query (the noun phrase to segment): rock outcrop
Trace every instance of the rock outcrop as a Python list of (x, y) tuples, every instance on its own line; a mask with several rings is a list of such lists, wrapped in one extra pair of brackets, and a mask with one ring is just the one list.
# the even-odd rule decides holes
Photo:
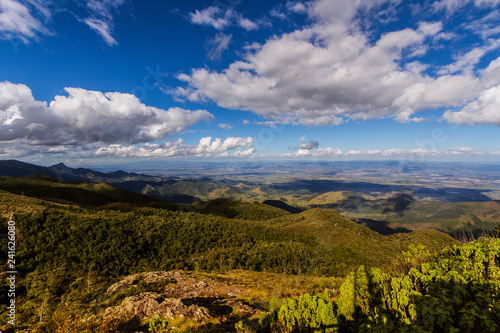
[(127, 318), (131, 320), (144, 321), (159, 316), (172, 319), (182, 317), (197, 321), (210, 318), (223, 317), (236, 313), (240, 316), (250, 316), (260, 311), (236, 297), (245, 293), (244, 287), (240, 288), (208, 278), (193, 277), (186, 273), (180, 272), (147, 272), (133, 275), (124, 278), (109, 287), (106, 293), (109, 297), (116, 296), (120, 293), (128, 294), (137, 292), (136, 295), (125, 297), (118, 305), (106, 308), (102, 314), (101, 318)]

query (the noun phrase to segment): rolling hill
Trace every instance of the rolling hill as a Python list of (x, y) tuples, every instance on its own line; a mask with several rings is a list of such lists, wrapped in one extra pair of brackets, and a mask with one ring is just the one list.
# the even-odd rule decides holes
[[(394, 259), (411, 244), (424, 244), (434, 251), (456, 243), (451, 237), (436, 231), (420, 231), (389, 236), (383, 236), (351, 221), (328, 209), (313, 209), (296, 214), (256, 202), (239, 202), (223, 199), (184, 205), (178, 205), (112, 187), (106, 184), (84, 183), (62, 183), (53, 181), (0, 177), (0, 204), (4, 209), (2, 228), (6, 228), (7, 218), (12, 210), (16, 223), (17, 241), (18, 298), (20, 306), (17, 310), (19, 320), (28, 325), (45, 328), (65, 312), (87, 303), (82, 311), (97, 312), (105, 308), (103, 289), (129, 274), (138, 274), (142, 272), (179, 270), (201, 272), (230, 272), (238, 270), (299, 276), (324, 277), (340, 279), (361, 265), (373, 267), (391, 267)], [(2, 304), (6, 301), (5, 283), (2, 288)], [(122, 298), (113, 300), (117, 305), (126, 295), (122, 294)], [(5, 252), (1, 258), (6, 263)]]

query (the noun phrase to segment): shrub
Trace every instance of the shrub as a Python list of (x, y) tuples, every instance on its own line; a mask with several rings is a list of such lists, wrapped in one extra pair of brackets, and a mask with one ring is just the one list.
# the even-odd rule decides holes
[[(305, 295), (286, 301), (279, 310), (271, 311), (260, 323), (260, 331), (273, 332), (403, 332), (500, 332), (500, 239), (484, 238), (478, 241), (444, 250), (439, 254), (432, 257), (423, 249), (414, 248), (404, 256), (408, 273), (386, 273), (379, 269), (362, 267), (350, 275), (341, 286), (339, 296), (331, 301), (327, 294), (316, 296)], [(408, 257), (409, 253), (413, 253), (413, 258)]]

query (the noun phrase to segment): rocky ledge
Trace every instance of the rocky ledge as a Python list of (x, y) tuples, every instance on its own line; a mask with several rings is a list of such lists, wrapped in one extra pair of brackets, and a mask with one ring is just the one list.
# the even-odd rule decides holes
[(109, 320), (113, 318), (124, 318), (140, 322), (148, 320), (158, 315), (164, 318), (172, 319), (182, 317), (197, 321), (213, 318), (220, 318), (223, 322), (230, 316), (249, 317), (261, 311), (238, 298), (247, 291), (244, 286), (233, 286), (208, 278), (197, 276), (182, 272), (147, 272), (128, 276), (115, 283), (108, 288), (106, 294), (109, 298), (118, 297), (122, 295), (131, 295), (123, 298), (119, 304), (106, 308), (99, 317), (103, 320)]

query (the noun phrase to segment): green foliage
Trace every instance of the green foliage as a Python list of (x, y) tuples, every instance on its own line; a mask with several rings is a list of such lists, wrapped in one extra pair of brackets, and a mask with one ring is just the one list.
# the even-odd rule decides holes
[[(478, 241), (444, 250), (438, 255), (431, 257), (424, 249), (413, 248), (409, 253), (414, 253), (413, 259), (406, 254), (404, 259), (411, 267), (406, 274), (386, 273), (379, 269), (362, 267), (348, 277), (341, 287), (339, 296), (333, 301), (327, 302), (335, 311), (335, 320), (329, 319), (333, 325), (331, 332), (481, 332), (500, 332), (500, 240), (488, 238)], [(270, 312), (261, 322), (261, 330), (275, 332), (316, 331), (329, 332), (326, 328), (321, 327), (311, 318), (316, 318), (320, 310), (312, 310), (315, 306), (300, 307), (301, 302), (310, 302), (311, 296), (307, 295), (287, 301), (279, 310)], [(427, 257), (428, 261), (422, 260), (422, 255)]]
[(291, 332), (300, 331), (309, 331), (314, 332), (318, 331), (327, 332), (334, 332), (334, 329), (337, 325), (337, 307), (335, 303), (330, 301), (329, 293), (326, 290), (323, 294), (312, 296), (307, 294), (288, 300), (277, 310), (271, 312), (259, 322), (261, 332), (266, 332), (272, 329), (279, 331)]
[(256, 221), (262, 221), (289, 215), (291, 214), (281, 209), (256, 202), (240, 202), (227, 199), (216, 199), (210, 201), (200, 202), (190, 205), (193, 211), (198, 213), (215, 215), (235, 219), (242, 219)]
[[(130, 294), (123, 293), (105, 301), (106, 286), (121, 276), (143, 271), (170, 270), (226, 271), (235, 269), (290, 274), (341, 277), (360, 266), (390, 266), (394, 253), (399, 253), (412, 243), (421, 242), (440, 249), (454, 240), (440, 233), (414, 233), (399, 237), (385, 237), (344, 218), (333, 211), (316, 209), (292, 215), (275, 208), (253, 203), (238, 203), (220, 200), (205, 206), (200, 203), (197, 208), (201, 213), (171, 209), (173, 205), (166, 205), (166, 209), (150, 207), (157, 202), (141, 201), (143, 197), (127, 196), (131, 193), (118, 191), (107, 185), (54, 183), (37, 180), (17, 180), (0, 176), (0, 185), (11, 193), (0, 191), (0, 202), (6, 210), (15, 212), (17, 239), (16, 258), (19, 275), (17, 299), (20, 305), (16, 310), (19, 320), (28, 325), (51, 321), (51, 316), (62, 308), (79, 307), (75, 316), (87, 312), (96, 314), (105, 306), (112, 306)], [(0, 309), (0, 327), (6, 318), (5, 307)], [(6, 296), (6, 283), (4, 279), (0, 294)], [(33, 196), (13, 194), (20, 189)], [(6, 220), (0, 220), (0, 228), (7, 229)], [(5, 251), (0, 256), (6, 264)], [(6, 238), (0, 241), (6, 249)], [(50, 202), (39, 198), (49, 196)], [(312, 286), (311, 291), (321, 288)]]
[(165, 318), (160, 317), (160, 315), (156, 315), (155, 317), (149, 320), (149, 322), (148, 331), (152, 333), (159, 333), (166, 332), (166, 331), (168, 327), (168, 320)]
[(494, 226), (496, 227), (492, 229), (490, 233), (491, 237), (500, 238), (500, 224), (496, 226)]

